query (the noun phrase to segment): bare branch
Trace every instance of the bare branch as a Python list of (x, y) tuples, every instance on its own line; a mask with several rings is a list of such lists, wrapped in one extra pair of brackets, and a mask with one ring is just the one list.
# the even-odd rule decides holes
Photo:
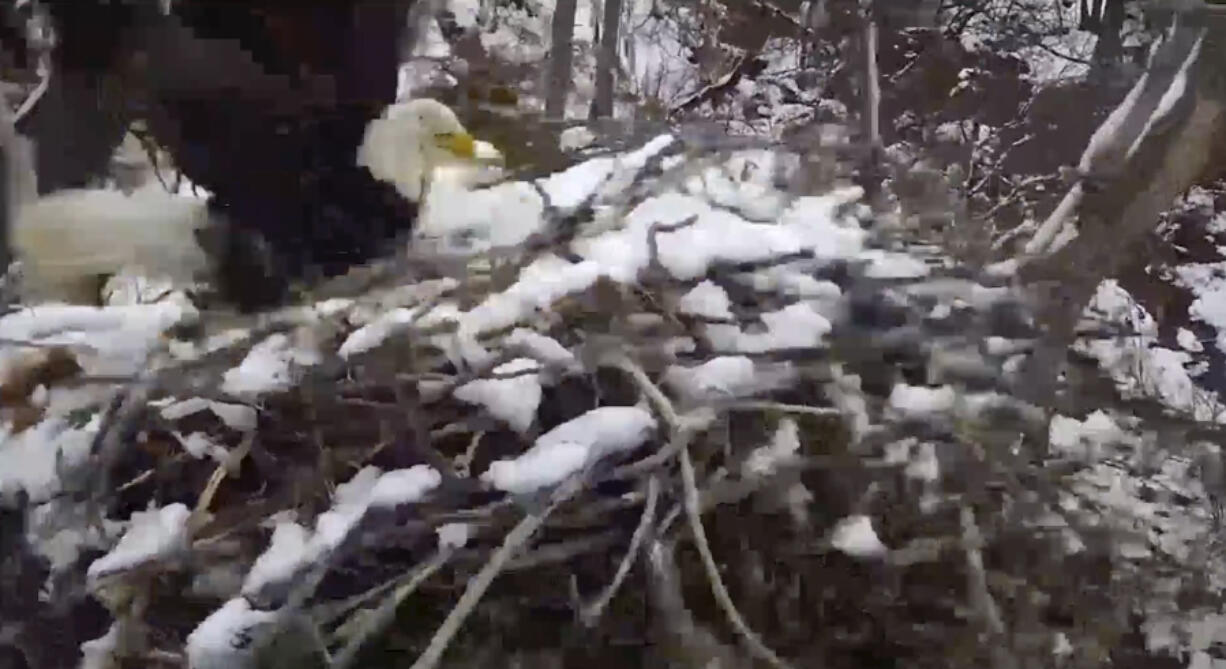
[(471, 579), (459, 600), (431, 639), (426, 649), (409, 669), (432, 669), (436, 667), (446, 649), (466, 619), (470, 615), (485, 593), (515, 554), (535, 533), (541, 526), (546, 518), (560, 505), (582, 489), (584, 479), (583, 475), (576, 475), (564, 483), (553, 493), (549, 505), (541, 511), (528, 514), (506, 536), (502, 544), (482, 569)]
[(622, 363), (622, 367), (631, 374), (639, 388), (659, 414), (671, 433), (670, 444), (674, 445), (679, 452), (684, 490), (684, 504), (695, 543), (703, 562), (714, 596), (733, 627), (739, 634), (754, 655), (778, 669), (790, 669), (791, 665), (776, 655), (748, 625), (734, 604), (718, 570), (701, 522), (700, 500), (695, 480), (695, 474), (688, 450), (688, 444), (693, 435), (693, 430), (684, 425), (671, 402), (638, 364), (626, 358)]
[[(393, 620), (396, 612), (402, 603), (427, 579), (440, 569), (450, 558), (454, 551), (445, 549), (438, 552), (428, 560), (407, 573), (388, 583), (378, 586), (374, 590), (381, 591), (394, 584), (394, 589), (371, 614), (363, 618), (360, 628), (354, 632), (348, 643), (337, 653), (331, 665), (331, 669), (346, 669), (352, 665), (363, 645), (371, 638), (385, 629)], [(366, 598), (365, 593), (359, 597)]]
[(659, 482), (657, 476), (649, 476), (647, 483), (647, 500), (639, 524), (631, 538), (630, 544), (611, 582), (597, 598), (580, 610), (579, 616), (585, 625), (592, 628), (597, 624), (604, 610), (615, 595), (629, 572), (640, 550), (643, 540), (650, 533), (654, 518), (659, 492)]

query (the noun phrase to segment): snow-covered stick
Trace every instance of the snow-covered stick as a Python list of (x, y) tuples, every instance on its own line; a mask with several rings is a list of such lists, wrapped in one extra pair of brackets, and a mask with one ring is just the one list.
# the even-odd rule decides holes
[(630, 543), (613, 579), (595, 600), (581, 608), (579, 615), (580, 620), (589, 627), (595, 627), (608, 604), (616, 594), (640, 551), (642, 543), (652, 529), (659, 492), (659, 481), (655, 475), (647, 477), (647, 499), (638, 525), (631, 538)]
[(715, 598), (731, 624), (745, 642), (752, 654), (778, 669), (790, 669), (791, 665), (776, 654), (746, 622), (732, 600), (731, 595), (723, 581), (709, 545), (701, 519), (700, 499), (693, 464), (689, 454), (688, 444), (695, 431), (684, 424), (669, 399), (649, 377), (640, 365), (627, 358), (622, 361), (622, 368), (629, 372), (639, 388), (658, 413), (670, 432), (670, 443), (675, 445), (680, 461), (684, 491), (684, 505), (692, 534)]
[[(285, 599), (285, 603), (277, 611), (277, 616), (271, 630), (267, 631), (258, 641), (256, 656), (265, 651), (278, 641), (281, 636), (291, 629), (292, 625), (307, 624), (314, 628), (310, 630), (314, 638), (321, 638), (318, 627), (318, 622), (302, 615), (306, 602), (312, 597), (337, 558), (339, 551), (329, 550), (324, 555), (322, 559), (306, 568), (304, 575), (295, 583)], [(318, 650), (326, 655), (327, 649), (321, 646)]]
[(584, 488), (585, 475), (581, 473), (571, 477), (552, 493), (549, 504), (541, 511), (529, 513), (507, 534), (499, 548), (477, 574), (469, 580), (464, 592), (431, 639), (427, 647), (409, 669), (432, 669), (437, 666), (443, 654), (466, 619), (470, 615), (493, 582), (514, 556), (531, 538), (555, 509)]

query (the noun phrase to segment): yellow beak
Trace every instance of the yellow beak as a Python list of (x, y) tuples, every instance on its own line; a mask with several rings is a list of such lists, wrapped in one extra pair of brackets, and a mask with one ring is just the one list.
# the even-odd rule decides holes
[(470, 159), (474, 158), (475, 152), (475, 140), (471, 135), (465, 132), (459, 132), (457, 133), (442, 133), (435, 136), (436, 143), (439, 147), (456, 156), (461, 158)]

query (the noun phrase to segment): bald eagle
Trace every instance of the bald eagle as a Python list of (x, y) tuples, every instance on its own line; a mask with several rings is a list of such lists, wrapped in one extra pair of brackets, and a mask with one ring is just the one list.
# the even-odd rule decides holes
[[(37, 145), (38, 200), (13, 208), (7, 224), (16, 252), (26, 258), (40, 285), (52, 293), (80, 291), (84, 273), (111, 269), (123, 259), (142, 264), (170, 260), (182, 274), (199, 270), (200, 255), (178, 251), (201, 230), (225, 230), (207, 245), (219, 293), (244, 311), (284, 301), (290, 281), (335, 276), (388, 251), (391, 243), (412, 228), (433, 160), (470, 155), (474, 143), (452, 112), (439, 104), (416, 100), (396, 105), (396, 79), (411, 0), (360, 0), (334, 3), (224, 2), (177, 0), (167, 10), (159, 0), (46, 0), (58, 36), (49, 90), (17, 128)], [(141, 117), (187, 179), (210, 193), (208, 201), (187, 204), (150, 191), (120, 203), (83, 187), (102, 174), (129, 118)], [(54, 247), (49, 241), (75, 230), (92, 230), (88, 242)]]
[[(186, 284), (200, 278), (224, 277), (225, 268), (244, 263), (268, 271), (254, 261), (249, 239), (229, 239), (242, 233), (205, 199), (169, 193), (154, 181), (128, 194), (118, 190), (93, 188), (66, 189), (34, 198), (18, 198), (10, 214), (9, 241), (23, 268), (23, 286), (28, 297), (73, 302), (96, 302), (102, 277), (130, 267)], [(420, 203), (428, 191), (432, 174), (437, 167), (475, 159), (475, 141), (449, 107), (430, 99), (418, 99), (389, 106), (381, 117), (368, 124), (362, 141), (348, 160), (350, 165), (366, 171), (380, 187), (390, 187), (405, 204)], [(31, 169), (19, 160), (10, 160), (10, 165), (20, 171)], [(241, 289), (232, 285), (241, 304), (250, 302)], [(251, 277), (230, 276), (231, 281)]]

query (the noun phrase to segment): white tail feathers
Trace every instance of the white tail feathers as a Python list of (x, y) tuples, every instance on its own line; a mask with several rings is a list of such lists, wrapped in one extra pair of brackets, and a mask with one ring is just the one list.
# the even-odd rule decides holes
[(206, 201), (169, 194), (155, 184), (135, 190), (130, 196), (116, 190), (80, 189), (62, 191), (38, 198), (32, 142), (17, 134), (8, 115), (0, 114), (0, 160), (4, 160), (6, 183), (0, 222), (6, 224), (9, 249), (23, 265), (22, 290), (26, 298), (91, 303), (98, 302), (99, 278), (132, 266), (176, 281), (189, 282), (209, 267), (209, 259), (196, 241), (196, 231), (208, 224)]
[(23, 287), (28, 297), (76, 302), (95, 303), (98, 298), (98, 278), (131, 267), (179, 282), (190, 282), (209, 268), (209, 259), (197, 241), (196, 231), (208, 225), (208, 217), (205, 200), (170, 194), (154, 184), (137, 189), (130, 196), (116, 190), (80, 189), (62, 191), (17, 205), (9, 232), (12, 249), (22, 263)]

